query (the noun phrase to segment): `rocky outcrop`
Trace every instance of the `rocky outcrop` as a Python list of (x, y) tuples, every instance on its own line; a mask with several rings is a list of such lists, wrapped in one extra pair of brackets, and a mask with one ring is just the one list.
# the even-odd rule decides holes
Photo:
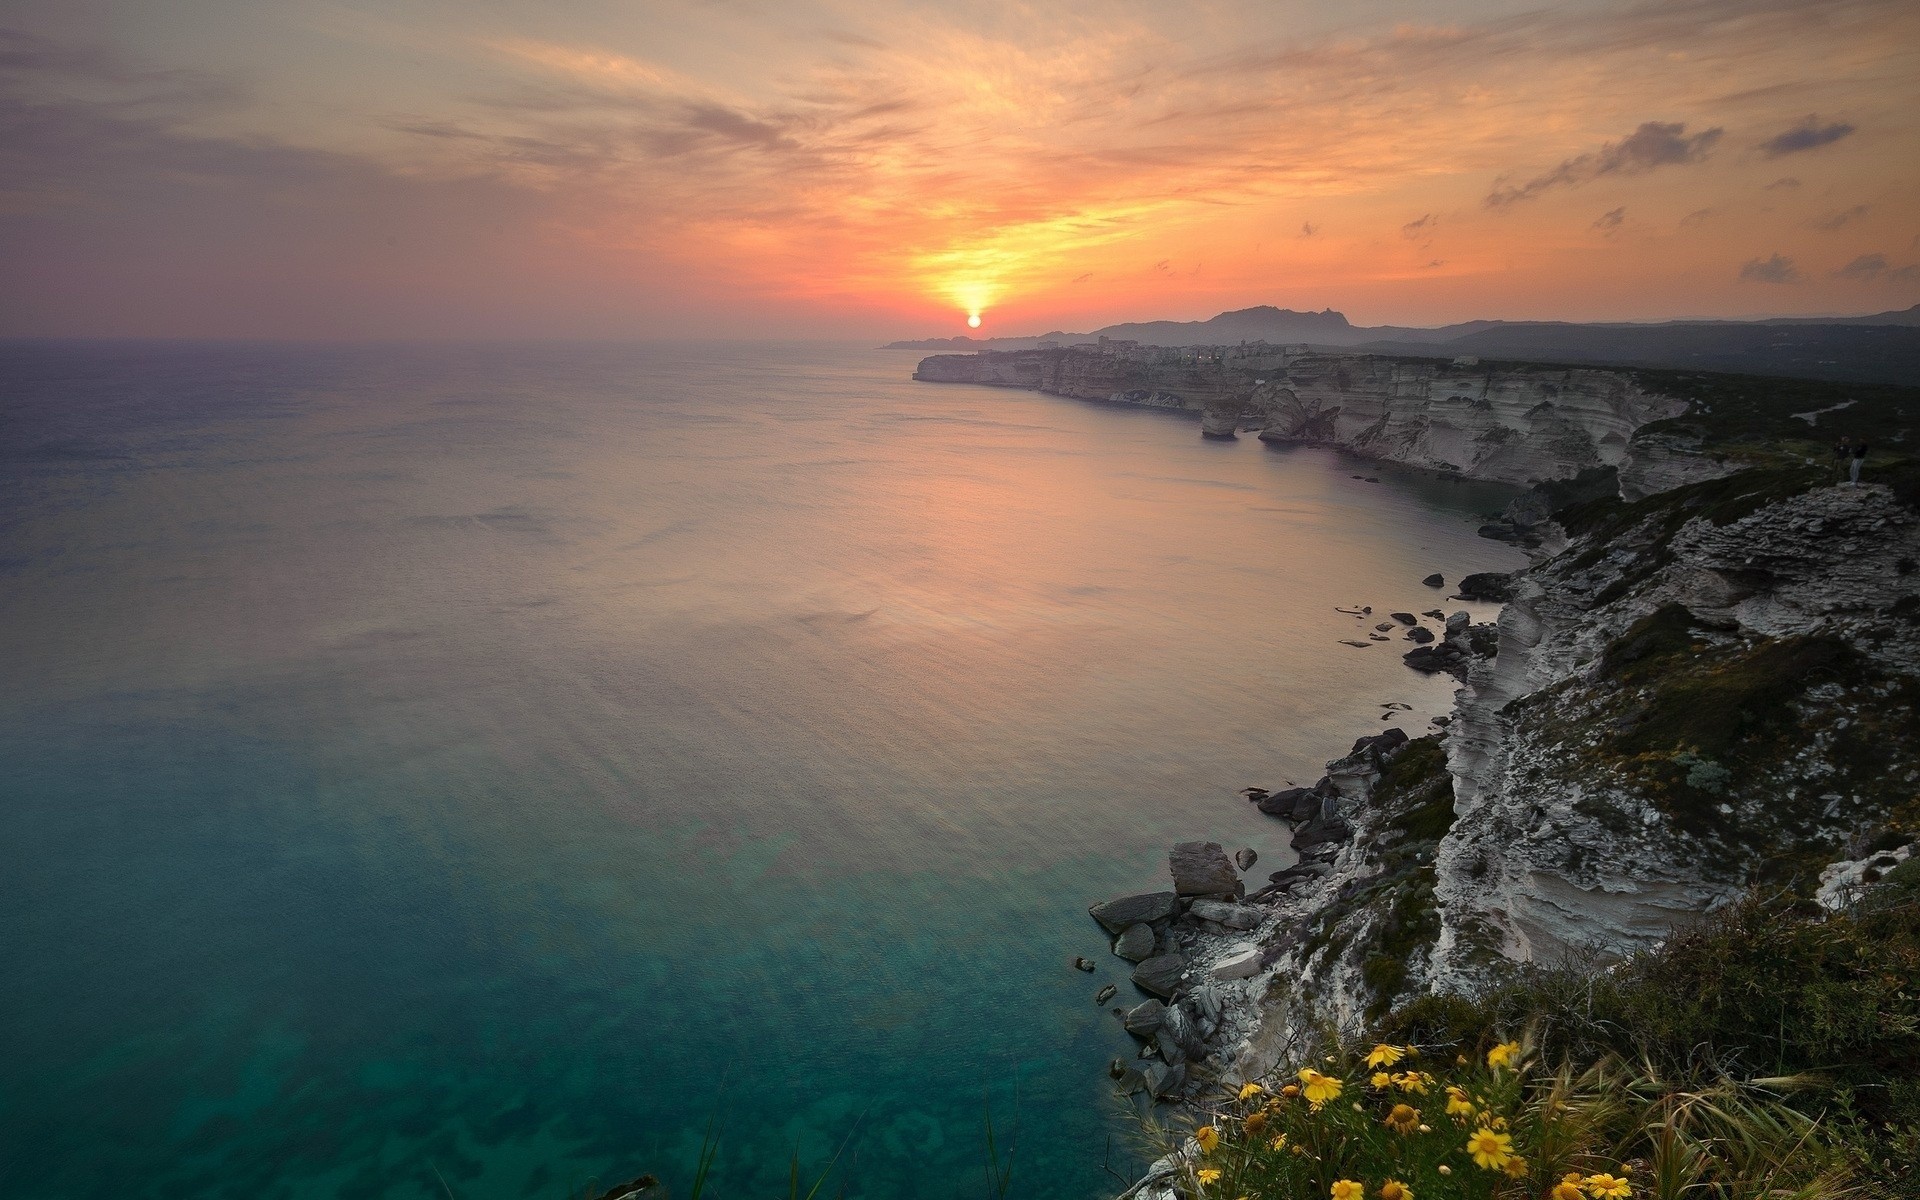
[(1661, 941), (1678, 925), (1761, 884), (1795, 881), (1828, 904), (1915, 854), (1911, 833), (1920, 755), (1920, 514), (1889, 487), (1824, 487), (1796, 468), (1710, 481), (1588, 516), (1564, 552), (1507, 581), (1513, 597), (1493, 627), (1450, 618), (1448, 640), (1464, 642), (1467, 681), (1445, 733), (1415, 740), (1398, 730), (1360, 739), (1311, 787), (1247, 795), (1265, 813), (1292, 822), (1300, 862), (1242, 901), (1194, 900), (1166, 928), (1178, 951), (1178, 981), (1168, 976), (1170, 1014), (1208, 988), (1221, 1011), (1201, 1040), (1152, 1040), (1148, 1051), (1185, 1068), (1185, 1087), (1259, 1078), (1306, 1052), (1328, 1025), (1350, 1033), (1421, 992), (1477, 990), (1514, 961), (1617, 956)]
[(1176, 844), (1170, 856), (1170, 870), (1178, 896), (1238, 896), (1243, 889), (1234, 865), (1218, 842), (1187, 842)]
[(1920, 684), (1920, 626), (1902, 614), (1920, 611), (1920, 517), (1885, 487), (1818, 487), (1780, 496), (1781, 480), (1756, 472), (1742, 495), (1739, 479), (1684, 489), (1636, 507), (1521, 578), (1498, 624), (1499, 655), (1474, 664), (1448, 740), (1460, 820), (1436, 858), (1436, 895), (1447, 917), (1435, 949), (1438, 979), (1466, 987), (1489, 958), (1543, 958), (1594, 945), (1624, 951), (1662, 940), (1678, 918), (1723, 904), (1764, 875), (1783, 882), (1829, 861), (1911, 795), (1920, 771), (1913, 693)]
[(1629, 499), (1726, 470), (1679, 435), (1637, 440), (1640, 428), (1685, 411), (1685, 401), (1645, 389), (1631, 370), (1515, 364), (1484, 366), (1370, 355), (1310, 353), (1237, 358), (1231, 349), (1086, 348), (931, 356), (920, 363), (915, 379), (1026, 388), (1063, 396), (1191, 411), (1199, 415), (1204, 433), (1221, 437), (1248, 430), (1269, 441), (1328, 444), (1369, 457), (1476, 478), (1526, 485), (1604, 471)]

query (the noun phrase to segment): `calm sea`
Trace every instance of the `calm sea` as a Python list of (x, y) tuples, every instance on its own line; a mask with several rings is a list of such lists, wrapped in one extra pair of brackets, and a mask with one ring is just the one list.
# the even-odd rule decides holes
[(984, 1195), (984, 1113), (1014, 1150), (1013, 1195), (1085, 1200), (1110, 1190), (1132, 1156), (1103, 1065), (1132, 1044), (1092, 995), (1125, 974), (1084, 912), (1089, 901), (1160, 883), (1170, 842), (1203, 837), (1260, 851), (1256, 879), (1288, 862), (1285, 831), (1235, 795), (1242, 785), (1306, 781), (1398, 700), (1414, 733), (1448, 702), (1449, 685), (1408, 672), (1393, 648), (1348, 649), (1356, 624), (1332, 607), (1433, 608), (1422, 575), (1513, 567), (1517, 554), (1473, 535), (1502, 492), (1390, 471), (1325, 451), (1206, 441), (1181, 417), (1011, 391), (911, 383), (915, 354), (819, 345), (412, 347), (12, 343), (0, 352), (0, 1194), (15, 1200), (106, 1197), (554, 1197), (652, 1169), (685, 1186), (705, 1130), (719, 1137), (719, 1196), (783, 1196), (790, 1155), (818, 1168), (838, 1149), (851, 1196), (962, 1197)]

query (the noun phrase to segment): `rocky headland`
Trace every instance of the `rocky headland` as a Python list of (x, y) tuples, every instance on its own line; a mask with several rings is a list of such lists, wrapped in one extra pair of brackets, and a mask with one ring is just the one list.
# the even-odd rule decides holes
[[(1409, 667), (1451, 673), (1463, 684), (1439, 733), (1415, 737), (1396, 727), (1358, 739), (1311, 788), (1247, 788), (1247, 800), (1290, 826), (1298, 864), (1263, 876), (1210, 842), (1175, 847), (1168, 891), (1104, 901), (1091, 909), (1144, 996), (1111, 1009), (1138, 1042), (1139, 1056), (1112, 1064), (1122, 1089), (1173, 1101), (1269, 1075), (1332, 1035), (1354, 1035), (1423, 994), (1476, 994), (1516, 963), (1612, 959), (1661, 942), (1676, 928), (1764, 886), (1827, 902), (1920, 849), (1920, 463), (1905, 458), (1920, 430), (1920, 392), (1787, 381), (1527, 365), (1432, 364), (1316, 354), (1182, 356), (1123, 346), (1100, 354), (1049, 351), (928, 358), (917, 377), (1037, 388), (1054, 394), (1197, 411), (1210, 433), (1245, 431), (1473, 477), (1534, 485), (1488, 536), (1521, 536), (1536, 560), (1527, 571), (1458, 580), (1456, 595), (1505, 604), (1497, 622), (1474, 625), (1466, 613), (1353, 613), (1371, 640), (1411, 642)], [(1880, 456), (1860, 487), (1839, 483), (1829, 454), (1843, 412), (1848, 430), (1871, 429)]]
[(913, 375), (916, 380), (1018, 387), (1067, 397), (1191, 412), (1198, 417), (1203, 434), (1220, 438), (1250, 432), (1269, 442), (1333, 445), (1359, 456), (1465, 477), (1523, 485), (1570, 481), (1605, 472), (1611, 490), (1633, 498), (1724, 472), (1725, 467), (1686, 436), (1638, 437), (1647, 426), (1687, 413), (1690, 401), (1649, 373), (1618, 369), (1402, 358), (1301, 351), (1263, 345), (1184, 348), (1144, 347), (1121, 343), (1094, 347), (930, 356)]

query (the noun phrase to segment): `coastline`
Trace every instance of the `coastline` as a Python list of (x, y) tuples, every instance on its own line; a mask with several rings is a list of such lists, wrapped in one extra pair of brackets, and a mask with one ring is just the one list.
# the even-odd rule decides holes
[[(1912, 681), (1920, 681), (1920, 489), (1897, 480), (1836, 487), (1812, 448), (1820, 413), (1791, 413), (1760, 434), (1716, 415), (1697, 393), (1740, 383), (1696, 376), (1694, 396), (1648, 394), (1631, 371), (1586, 387), (1610, 403), (1569, 406), (1551, 367), (1478, 369), (1478, 396), (1439, 373), (1412, 389), (1395, 367), (1303, 355), (1236, 369), (1229, 354), (1158, 357), (1149, 348), (1114, 355), (1046, 351), (929, 358), (915, 378), (1021, 387), (1068, 397), (1196, 412), (1210, 437), (1254, 430), (1266, 442), (1309, 442), (1459, 477), (1531, 483), (1531, 490), (1481, 533), (1526, 545), (1534, 566), (1491, 584), (1505, 607), (1490, 626), (1451, 621), (1449, 668), (1461, 682), (1450, 717), (1425, 738), (1395, 728), (1359, 738), (1315, 785), (1248, 797), (1290, 827), (1300, 863), (1270, 876), (1193, 873), (1195, 854), (1219, 866), (1228, 847), (1181, 844), (1170, 858), (1173, 890), (1094, 905), (1144, 997), (1111, 1010), (1137, 1040), (1139, 1058), (1111, 1064), (1118, 1090), (1180, 1105), (1267, 1076), (1329, 1036), (1353, 1036), (1418, 994), (1474, 994), (1516, 962), (1550, 962), (1581, 952), (1616, 957), (1660, 944), (1675, 926), (1737, 900), (1759, 879), (1839, 880), (1860, 875), (1875, 858), (1911, 854), (1911, 800), (1898, 781), (1920, 778)], [(1202, 378), (1184, 395), (1164, 377), (1171, 367)], [(1151, 915), (1115, 928), (1113, 912)], [(1476, 446), (1449, 459), (1436, 446)]]

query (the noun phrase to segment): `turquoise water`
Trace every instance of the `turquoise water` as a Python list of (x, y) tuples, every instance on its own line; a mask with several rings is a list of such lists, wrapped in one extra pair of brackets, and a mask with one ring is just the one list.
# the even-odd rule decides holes
[(1088, 901), (1157, 883), (1169, 842), (1198, 836), (1261, 850), (1260, 873), (1286, 864), (1285, 831), (1236, 797), (1240, 786), (1310, 780), (1394, 699), (1415, 705), (1410, 732), (1446, 705), (1448, 685), (1409, 673), (1391, 650), (1342, 647), (1355, 625), (1332, 605), (1431, 608), (1421, 575), (1510, 567), (1518, 556), (1472, 533), (1500, 493), (1385, 471), (1324, 452), (1205, 442), (1179, 417), (993, 389), (912, 384), (913, 355), (834, 346), (315, 347), (14, 343), (0, 352), (0, 937), (0, 1196), (545, 1197), (653, 1169), (683, 1182), (709, 1120), (721, 1136), (718, 1195), (783, 1195), (789, 1154), (820, 1165), (841, 1145), (849, 1195), (947, 1198), (983, 1194), (982, 1099), (1015, 1149), (1015, 1195), (1093, 1198), (1131, 1165), (1102, 1065), (1131, 1044), (1091, 995), (1124, 975), (1083, 912)]

